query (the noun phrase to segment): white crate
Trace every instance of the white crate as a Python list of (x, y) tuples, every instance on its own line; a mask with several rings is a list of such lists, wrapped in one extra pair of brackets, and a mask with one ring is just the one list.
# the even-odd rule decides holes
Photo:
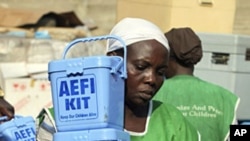
[(52, 107), (52, 99), (50, 82), (48, 80), (47, 68), (43, 67), (48, 65), (46, 64), (28, 64), (21, 62), (16, 63), (0, 63), (0, 83), (5, 93), (5, 99), (14, 106), (15, 110), (15, 114), (20, 115), (27, 116), (31, 116), (34, 118), (36, 118), (41, 110), (45, 107)]
[(5, 99), (9, 101), (14, 106), (16, 114), (26, 116), (31, 116), (34, 118), (36, 118), (41, 110), (45, 107), (51, 107), (52, 105), (50, 86), (50, 84), (48, 80), (43, 80), (28, 78), (14, 78), (10, 79), (6, 79), (5, 82), (5, 90), (6, 94)]
[(250, 106), (250, 59), (249, 55), (250, 49), (250, 36), (236, 35), (223, 34), (201, 33), (197, 33), (200, 38), (202, 42), (203, 52), (203, 57), (201, 61), (195, 66), (195, 70), (194, 74), (199, 77), (210, 82), (217, 84), (231, 91), (240, 97), (240, 104), (237, 113), (239, 119), (250, 119), (250, 112), (248, 109)]

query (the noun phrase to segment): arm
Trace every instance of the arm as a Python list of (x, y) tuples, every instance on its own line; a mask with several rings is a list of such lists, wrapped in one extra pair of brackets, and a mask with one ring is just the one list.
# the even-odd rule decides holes
[(14, 117), (14, 108), (9, 102), (4, 99), (4, 93), (2, 89), (1, 88), (0, 86), (0, 116), (7, 116), (9, 121), (11, 119)]

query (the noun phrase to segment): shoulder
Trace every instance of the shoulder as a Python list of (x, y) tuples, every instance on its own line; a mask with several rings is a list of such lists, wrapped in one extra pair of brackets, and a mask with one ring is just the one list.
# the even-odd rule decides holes
[(198, 84), (200, 86), (196, 88), (198, 89), (199, 88), (202, 90), (207, 92), (208, 93), (214, 93), (218, 94), (227, 95), (231, 96), (233, 98), (237, 98), (237, 97), (233, 92), (226, 88), (218, 84), (213, 83), (206, 80), (200, 78), (196, 76), (194, 76), (193, 79), (197, 79), (196, 80)]
[(238, 99), (238, 96), (228, 89), (220, 85), (210, 82), (203, 80), (199, 79), (202, 81), (200, 82), (203, 82), (204, 87), (203, 87), (204, 89), (214, 93), (222, 95), (222, 97), (226, 97), (224, 98), (229, 97), (234, 99), (234, 100)]

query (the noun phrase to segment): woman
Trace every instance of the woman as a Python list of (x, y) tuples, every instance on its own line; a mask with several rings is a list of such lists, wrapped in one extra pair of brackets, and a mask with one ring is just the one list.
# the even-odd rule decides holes
[(202, 56), (202, 46), (201, 41), (191, 28), (174, 28), (169, 31), (165, 33), (165, 35), (169, 42), (169, 45), (171, 49), (170, 53), (169, 66), (167, 69), (166, 74), (167, 79), (166, 80), (154, 99), (157, 99), (161, 101), (170, 103), (177, 107), (185, 116), (197, 129), (200, 132), (202, 141), (225, 141), (229, 136), (230, 124), (233, 124), (236, 118), (236, 110), (238, 106), (239, 99), (236, 95), (225, 89), (219, 86), (205, 81), (198, 78), (194, 76), (194, 66), (201, 60)]
[[(195, 141), (199, 140), (198, 132), (184, 117), (174, 106), (151, 100), (161, 86), (165, 77), (165, 72), (168, 62), (168, 42), (163, 33), (159, 28), (149, 21), (137, 18), (125, 18), (115, 25), (110, 34), (121, 37), (124, 41), (127, 47), (127, 76), (125, 90), (125, 106), (124, 129), (126, 131), (131, 135), (131, 141), (152, 141), (156, 140), (163, 141)], [(110, 39), (107, 44), (107, 55), (114, 55), (123, 56), (123, 48), (119, 41)], [(42, 138), (46, 134), (38, 133), (38, 138)]]
[[(115, 25), (110, 34), (113, 35), (119, 36), (124, 40), (127, 47), (127, 77), (125, 89), (126, 90), (125, 97), (125, 130), (131, 134), (131, 141), (150, 141), (154, 140), (165, 141), (194, 141), (198, 140), (198, 136), (197, 132), (185, 119), (179, 111), (170, 105), (156, 101), (151, 100), (162, 85), (165, 77), (165, 72), (168, 62), (168, 42), (163, 34), (157, 26), (150, 22), (139, 18), (125, 18)], [(110, 40), (107, 45), (107, 51), (108, 55), (116, 55), (123, 56), (123, 50), (117, 41)]]

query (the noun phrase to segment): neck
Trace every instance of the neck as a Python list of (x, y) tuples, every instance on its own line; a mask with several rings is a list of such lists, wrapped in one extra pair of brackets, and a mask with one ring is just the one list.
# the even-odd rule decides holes
[(180, 65), (177, 65), (177, 67), (175, 75), (189, 75), (193, 76), (194, 66), (190, 66), (188, 67)]
[(142, 117), (147, 117), (149, 106), (149, 102), (148, 104), (140, 106), (133, 106), (126, 104), (125, 107), (125, 115), (127, 116)]
[(141, 106), (128, 106), (128, 104), (126, 104), (125, 107), (125, 115), (124, 124), (124, 128), (129, 131), (140, 132), (141, 132), (145, 131), (146, 127), (147, 116), (148, 114), (149, 104), (148, 104)]

